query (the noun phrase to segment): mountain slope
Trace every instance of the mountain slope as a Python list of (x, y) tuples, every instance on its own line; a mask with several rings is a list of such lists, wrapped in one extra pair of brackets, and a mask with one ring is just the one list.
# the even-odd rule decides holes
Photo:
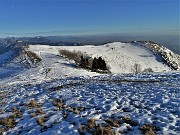
[[(112, 73), (132, 73), (133, 71), (134, 65), (137, 64), (140, 66), (142, 71), (146, 69), (150, 68), (155, 72), (171, 71), (171, 69), (165, 63), (161, 57), (156, 55), (149, 49), (144, 46), (140, 45), (136, 45), (129, 43), (123, 43), (117, 42), (115, 43), (111, 43), (99, 46), (87, 45), (89, 46), (77, 46), (79, 47), (71, 46), (64, 46), (58, 47), (50, 46), (52, 47), (39, 45), (35, 46), (37, 47), (32, 46), (31, 45), (29, 49), (34, 52), (40, 55), (42, 55), (46, 53), (50, 53), (54, 55), (58, 55), (59, 54), (58, 50), (61, 50), (66, 49), (70, 51), (81, 51), (81, 52), (90, 56), (94, 58), (95, 57), (102, 56), (102, 57), (106, 62), (109, 66)], [(48, 58), (43, 60), (48, 61)]]
[[(179, 124), (180, 120), (179, 105), (180, 74), (179, 71), (175, 71), (166, 63), (161, 55), (157, 54), (143, 43), (123, 43), (118, 42), (114, 43), (110, 43), (100, 46), (95, 46), (91, 45), (85, 46), (65, 46), (31, 45), (22, 49), (19, 55), (9, 60), (4, 64), (0, 68), (0, 134), (18, 134), (22, 135), (27, 134), (31, 135), (36, 134), (46, 135), (63, 134), (73, 135), (84, 134), (97, 134), (104, 132), (114, 135), (122, 134), (129, 135), (139, 134), (138, 135), (149, 133), (154, 134), (179, 134)], [(92, 57), (102, 56), (110, 67), (111, 74), (104, 75), (81, 68), (73, 61), (63, 57), (59, 53), (60, 48), (72, 51), (79, 51)], [(136, 63), (141, 67), (141, 71), (151, 68), (155, 73), (144, 73), (134, 74), (133, 68)], [(0, 55), (2, 59), (10, 55)], [(119, 73), (129, 73), (127, 74), (117, 74)]]

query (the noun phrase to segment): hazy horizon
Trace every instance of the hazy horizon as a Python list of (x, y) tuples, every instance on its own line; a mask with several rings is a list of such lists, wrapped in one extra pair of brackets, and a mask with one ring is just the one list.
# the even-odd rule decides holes
[[(121, 42), (140, 41), (152, 41), (162, 45), (168, 48), (174, 52), (178, 54), (180, 54), (180, 41), (179, 34), (173, 34), (175, 35), (169, 34), (147, 34), (133, 34), (121, 33), (117, 33), (105, 34), (107, 33), (101, 34), (93, 34), (85, 35), (87, 34), (79, 35), (40, 35), (43, 33), (32, 36), (31, 35), (27, 36), (16, 36), (19, 37), (35, 37), (39, 36), (46, 37), (56, 37), (54, 38), (58, 40), (57, 41), (73, 42), (77, 42), (85, 44), (96, 44), (96, 45), (108, 42)], [(9, 37), (11, 36), (6, 36)]]

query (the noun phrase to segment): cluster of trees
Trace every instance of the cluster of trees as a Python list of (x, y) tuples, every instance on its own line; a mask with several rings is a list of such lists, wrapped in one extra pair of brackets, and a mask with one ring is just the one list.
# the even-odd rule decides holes
[(97, 60), (96, 56), (93, 60), (92, 67), (92, 69), (96, 69), (94, 70), (98, 69), (103, 70), (107, 70), (107, 67), (105, 62), (100, 56)]
[(66, 50), (59, 50), (59, 53), (67, 58), (74, 60), (76, 64), (77, 64), (82, 68), (88, 69), (96, 72), (107, 73), (105, 72), (109, 73), (105, 60), (101, 57), (95, 58), (97, 57), (93, 58), (87, 55), (83, 55), (80, 51), (77, 52), (73, 51), (73, 52)]
[(97, 58), (95, 57), (94, 59), (87, 57), (85, 57), (81, 56), (80, 67), (85, 68), (89, 68), (93, 70), (93, 71), (100, 70), (108, 70), (105, 62), (101, 57)]

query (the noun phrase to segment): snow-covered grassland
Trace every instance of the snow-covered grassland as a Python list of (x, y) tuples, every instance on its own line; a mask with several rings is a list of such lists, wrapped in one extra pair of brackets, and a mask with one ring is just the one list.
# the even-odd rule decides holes
[[(144, 46), (127, 43), (111, 43), (100, 46), (95, 46), (91, 45), (85, 46), (51, 46), (43, 45), (29, 46), (28, 50), (37, 54), (42, 59), (35, 67), (27, 54), (23, 54), (6, 64), (2, 65), (0, 69), (0, 134), (28, 134), (32, 135), (39, 134), (50, 134), (54, 135), (59, 134), (98, 134), (112, 134), (142, 135), (140, 134), (152, 135), (156, 134), (161, 135), (180, 135), (180, 72), (171, 70), (162, 60), (157, 54), (157, 56), (149, 49)], [(70, 51), (79, 51), (92, 57), (102, 56), (110, 68), (111, 74), (103, 75), (80, 68), (72, 61), (59, 55), (59, 49), (66, 49)], [(142, 70), (150, 68), (155, 72), (147, 73), (133, 74), (132, 69), (135, 63), (140, 65)], [(24, 63), (33, 68), (23, 68)]]
[(54, 47), (44, 46), (40, 45), (35, 47), (34, 46), (30, 46), (30, 50), (39, 54), (39, 56), (43, 57), (42, 54), (49, 53), (56, 55), (60, 52), (57, 51), (61, 49), (66, 49), (70, 51), (79, 51), (92, 57), (95, 57), (102, 56), (102, 57), (110, 67), (110, 71), (113, 73), (131, 73), (133, 67), (136, 63), (140, 65), (142, 70), (149, 68), (153, 68), (151, 69), (155, 72), (171, 71), (171, 69), (165, 64), (163, 64), (162, 60), (159, 56), (155, 56), (153, 52), (149, 49), (144, 46), (140, 45), (133, 45), (130, 43), (125, 43), (113, 42), (115, 43), (111, 43), (99, 46), (87, 45), (89, 46), (77, 46), (79, 47), (73, 46), (68, 46)]

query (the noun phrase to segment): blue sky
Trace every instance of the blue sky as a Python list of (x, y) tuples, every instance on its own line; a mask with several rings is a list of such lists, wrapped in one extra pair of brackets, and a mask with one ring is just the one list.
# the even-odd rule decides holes
[(136, 33), (143, 34), (155, 34), (159, 33), (162, 34), (166, 33), (171, 34), (178, 34), (180, 30), (179, 17), (179, 0), (0, 0), (0, 36), (16, 35), (20, 36), (37, 35), (63, 35), (86, 34), (97, 34), (120, 33), (128, 33), (132, 34)]

